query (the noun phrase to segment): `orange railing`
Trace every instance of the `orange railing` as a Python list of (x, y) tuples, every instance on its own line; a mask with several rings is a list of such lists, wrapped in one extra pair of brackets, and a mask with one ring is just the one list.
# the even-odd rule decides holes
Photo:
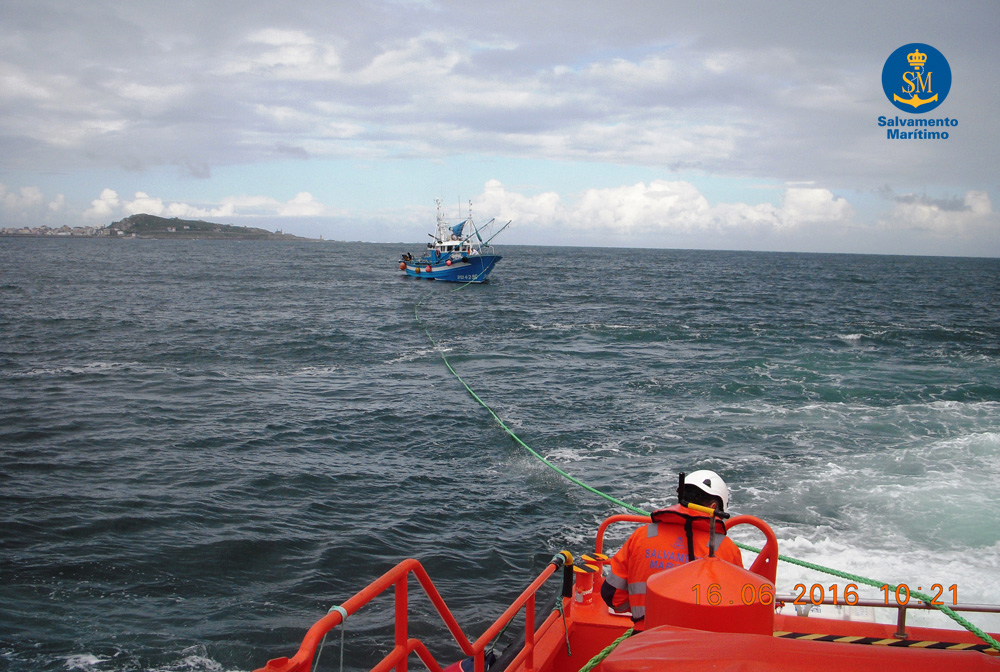
[(632, 522), (649, 523), (651, 519), (649, 515), (624, 514), (616, 514), (604, 520), (599, 527), (596, 537), (595, 548), (595, 552), (599, 554), (603, 552), (604, 536), (607, 528), (614, 523), (625, 522)]
[[(525, 608), (525, 644), (522, 653), (525, 657), (527, 672), (534, 669), (533, 657), (535, 629), (535, 594), (554, 572), (572, 562), (572, 556), (564, 551), (554, 557), (547, 567), (522, 593), (485, 633), (474, 642), (468, 640), (423, 567), (416, 559), (410, 559), (403, 561), (339, 606), (349, 617), (388, 589), (395, 588), (395, 623), (394, 648), (370, 672), (386, 672), (393, 669), (397, 672), (406, 672), (409, 655), (415, 652), (430, 672), (443, 672), (441, 667), (420, 640), (408, 636), (408, 577), (413, 574), (450, 631), (465, 656), (474, 657), (474, 672), (484, 672), (485, 652), (490, 643), (517, 614), (521, 609)], [(267, 666), (254, 672), (310, 672), (317, 649), (327, 634), (345, 620), (341, 612), (332, 610), (329, 614), (313, 625), (307, 633), (297, 653), (291, 658), (279, 658), (268, 661)]]

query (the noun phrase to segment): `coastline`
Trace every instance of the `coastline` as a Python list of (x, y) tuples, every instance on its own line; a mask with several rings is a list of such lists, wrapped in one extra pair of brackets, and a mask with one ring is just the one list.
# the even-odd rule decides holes
[(322, 240), (287, 234), (281, 230), (271, 231), (259, 228), (222, 224), (197, 220), (168, 219), (146, 214), (137, 214), (103, 227), (97, 226), (71, 227), (63, 226), (55, 229), (47, 226), (13, 228), (0, 228), (0, 237), (54, 237), (171, 239), (192, 240), (288, 240), (303, 241)]

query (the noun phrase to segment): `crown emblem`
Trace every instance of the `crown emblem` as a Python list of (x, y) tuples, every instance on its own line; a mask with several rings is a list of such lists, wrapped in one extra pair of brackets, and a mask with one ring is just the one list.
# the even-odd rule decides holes
[(912, 67), (916, 69), (922, 67), (927, 62), (927, 56), (925, 53), (921, 53), (917, 48), (914, 52), (907, 55), (907, 60)]

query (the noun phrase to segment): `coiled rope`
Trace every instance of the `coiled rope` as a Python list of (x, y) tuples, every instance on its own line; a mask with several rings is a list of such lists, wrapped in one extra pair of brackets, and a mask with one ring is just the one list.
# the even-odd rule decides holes
[[(649, 512), (607, 494), (595, 488), (562, 470), (532, 448), (516, 435), (487, 403), (483, 401), (455, 370), (425, 324), (419, 318), (419, 307), (430, 295), (426, 295), (414, 305), (414, 319), (422, 328), (447, 368), (466, 390), (491, 416), (498, 425), (519, 445), (545, 465), (571, 482), (600, 497), (614, 504), (639, 515), (651, 515)], [(944, 604), (939, 603), (928, 595), (918, 591), (911, 591), (912, 596), (936, 608), (998, 651), (1000, 651), (1000, 642)], [(884, 586), (893, 591), (897, 590), (898, 586), (847, 572), (778, 554), (778, 559), (799, 566), (868, 585), (880, 589)], [(760, 554), (761, 548), (739, 542), (733, 541), (741, 549)], [(459, 286), (452, 291), (458, 291), (468, 286), (471, 282)]]

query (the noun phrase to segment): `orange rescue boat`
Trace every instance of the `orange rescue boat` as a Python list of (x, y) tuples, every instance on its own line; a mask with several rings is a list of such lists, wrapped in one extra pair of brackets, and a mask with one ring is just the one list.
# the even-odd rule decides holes
[[(753, 516), (736, 516), (726, 521), (727, 530), (746, 523), (760, 529), (767, 541), (749, 570), (710, 556), (655, 574), (648, 583), (645, 631), (632, 634), (630, 617), (610, 612), (601, 597), (604, 534), (610, 524), (649, 522), (649, 517), (625, 514), (609, 517), (598, 528), (594, 552), (583, 556), (579, 565), (566, 550), (556, 555), (545, 569), (476, 641), (470, 643), (419, 561), (405, 560), (311, 626), (294, 657), (273, 659), (256, 672), (314, 672), (325, 636), (379, 594), (393, 588), (395, 596), (394, 648), (380, 661), (373, 661), (372, 672), (405, 671), (414, 653), (430, 672), (575, 672), (586, 671), (621, 672), (696, 670), (758, 672), (866, 670), (912, 672), (950, 670), (1000, 670), (1000, 658), (990, 638), (960, 630), (905, 626), (906, 608), (930, 608), (926, 605), (891, 605), (899, 614), (896, 625), (829, 619), (781, 613), (791, 598), (774, 595), (778, 554), (777, 541), (768, 524)], [(408, 636), (408, 586), (411, 573), (424, 590), (454, 638), (464, 659), (442, 668), (421, 641)], [(554, 573), (563, 570), (563, 589), (555, 610), (536, 628), (534, 603), (538, 591)], [(498, 658), (487, 655), (492, 642), (523, 609), (525, 630), (524, 642), (516, 642)], [(1000, 607), (955, 604), (951, 610), (1000, 612)], [(881, 602), (858, 600), (856, 593), (846, 604), (881, 606)]]

